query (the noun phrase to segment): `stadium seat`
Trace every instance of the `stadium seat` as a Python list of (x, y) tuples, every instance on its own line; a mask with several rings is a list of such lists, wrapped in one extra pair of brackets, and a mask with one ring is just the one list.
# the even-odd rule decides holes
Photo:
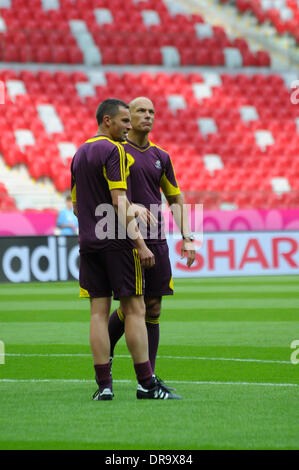
[[(58, 2), (59, 8), (44, 11), (39, 0), (24, 7), (24, 3), (10, 2), (10, 7), (4, 10), (3, 16), (8, 32), (15, 31), (10, 40), (9, 33), (5, 36), (2, 51), (2, 59), (7, 62), (25, 62), (66, 63), (101, 62), (105, 64), (138, 64), (161, 65), (159, 64), (206, 65), (219, 66), (225, 63), (226, 48), (235, 48), (234, 55), (240, 57), (248, 65), (269, 66), (269, 57), (266, 52), (262, 52), (255, 57), (244, 39), (233, 43), (221, 27), (211, 27), (198, 15), (189, 15), (178, 12), (172, 16), (162, 0), (154, 0), (149, 3), (131, 1), (129, 17), (121, 6), (121, 2), (92, 2), (84, 1), (76, 2), (62, 1)], [(80, 38), (72, 26), (84, 28), (86, 38), (80, 42)], [(38, 50), (44, 46), (51, 47), (51, 52), (47, 49)], [(230, 57), (233, 51), (228, 50), (226, 54)], [(119, 53), (119, 48), (123, 48), (123, 54)], [(136, 33), (141, 36), (139, 42)], [(113, 55), (112, 46), (116, 49)]]
[[(0, 78), (5, 84), (7, 103), (0, 117), (0, 149), (4, 163), (10, 167), (25, 165), (32, 179), (49, 178), (60, 193), (69, 188), (69, 156), (61, 157), (61, 147), (68, 143), (78, 146), (97, 131), (93, 115), (100, 101), (114, 94), (128, 101), (138, 94), (151, 96), (157, 111), (157, 119), (150, 138), (163, 148), (169, 149), (182, 190), (201, 191), (207, 208), (218, 208), (224, 203), (231, 203), (239, 207), (285, 207), (297, 200), (293, 192), (299, 189), (299, 169), (295, 164), (298, 154), (299, 108), (289, 103), (289, 91), (281, 74), (270, 72), (234, 73), (201, 69), (190, 72), (185, 66), (199, 65), (214, 67), (227, 65), (266, 68), (270, 66), (270, 57), (266, 51), (254, 52), (244, 38), (231, 39), (222, 27), (208, 25), (200, 15), (172, 14), (162, 0), (139, 1), (129, 2), (132, 9), (129, 22), (120, 0), (82, 0), (78, 2), (59, 0), (59, 8), (45, 13), (39, 0), (34, 0), (27, 8), (21, 0), (13, 0), (10, 8), (0, 9), (7, 26), (7, 32), (0, 34), (0, 56), (3, 62), (20, 62), (25, 67), (20, 72), (8, 66), (0, 71)], [(71, 21), (79, 21), (76, 27), (84, 27), (93, 42), (103, 65), (161, 65), (167, 63), (181, 65), (180, 72), (158, 71), (151, 67), (145, 71), (99, 71), (98, 78), (87, 69), (73, 67), (68, 73), (58, 64), (83, 64), (87, 54), (70, 27)], [(287, 24), (294, 32), (297, 19), (294, 1), (291, 8), (294, 12), (293, 23), (282, 21), (275, 11), (267, 11), (254, 6), (254, 1), (246, 0), (236, 2), (239, 9), (257, 15), (262, 22), (268, 17), (284, 32)], [(290, 191), (278, 197), (270, 184), (274, 177), (287, 179)], [(50, 129), (50, 121), (38, 114), (38, 107), (43, 104), (50, 107), (60, 126)], [(35, 140), (35, 145), (20, 147), (15, 139), (19, 130), (31, 133)], [(34, 71), (25, 69), (27, 61), (51, 65), (52, 72), (34, 67)], [(94, 9), (106, 9), (106, 13), (95, 15)], [(157, 15), (144, 13), (153, 10)], [(269, 192), (273, 197), (265, 197)]]
[(263, 0), (236, 0), (236, 6), (241, 13), (246, 14), (250, 13), (257, 18), (258, 22), (262, 24), (267, 21), (272, 23), (278, 34), (282, 35), (286, 33), (293, 35), (296, 41), (299, 42), (298, 30), (299, 26), (299, 5), (297, 1), (288, 0), (288, 1), (283, 0), (282, 2), (278, 1), (270, 1), (266, 2)]

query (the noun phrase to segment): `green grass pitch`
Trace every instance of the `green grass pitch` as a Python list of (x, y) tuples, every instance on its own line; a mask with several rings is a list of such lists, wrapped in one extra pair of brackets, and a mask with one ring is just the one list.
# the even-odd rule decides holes
[(153, 450), (238, 449), (299, 449), (299, 364), (291, 363), (291, 354), (299, 359), (291, 345), (294, 340), (299, 340), (299, 276), (276, 277), (227, 278), (175, 280), (175, 296), (163, 299), (160, 342), (156, 373), (175, 387), (184, 399), (180, 401), (136, 401), (136, 383), (132, 364), (123, 337), (117, 347), (113, 368), (115, 399), (111, 402), (94, 402), (91, 398), (96, 388), (89, 344), (89, 302), (78, 298), (78, 283), (68, 282), (57, 283), (5, 284), (0, 285), (0, 338), (5, 346), (5, 363), (0, 365), (0, 416), (1, 426), (0, 449), (148, 449)]

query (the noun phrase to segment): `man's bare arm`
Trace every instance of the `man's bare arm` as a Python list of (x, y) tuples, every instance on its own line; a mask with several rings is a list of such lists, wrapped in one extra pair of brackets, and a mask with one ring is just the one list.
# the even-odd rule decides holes
[(120, 220), (123, 221), (127, 231), (128, 231), (129, 226), (134, 236), (134, 241), (143, 267), (148, 268), (152, 267), (155, 263), (155, 258), (151, 251), (148, 249), (140, 232), (135, 218), (135, 212), (127, 198), (125, 190), (119, 189), (114, 189), (110, 191), (112, 199), (113, 206)]
[(183, 238), (182, 242), (181, 253), (181, 257), (184, 257), (185, 251), (187, 254), (187, 266), (191, 267), (195, 259), (195, 249), (191, 239), (187, 239), (191, 232), (189, 223), (187, 210), (184, 204), (184, 199), (182, 194), (178, 194), (171, 196), (165, 196), (170, 206), (175, 222), (181, 233)]

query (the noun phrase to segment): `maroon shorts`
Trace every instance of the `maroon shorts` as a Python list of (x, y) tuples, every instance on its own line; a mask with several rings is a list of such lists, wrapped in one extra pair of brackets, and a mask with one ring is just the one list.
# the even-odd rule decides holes
[(113, 296), (116, 301), (123, 297), (134, 295), (144, 295), (144, 271), (141, 265), (137, 250), (132, 250), (113, 251), (82, 253), (80, 255), (80, 268), (79, 273), (80, 297), (109, 297)]
[(144, 270), (145, 282), (145, 296), (153, 297), (157, 297), (167, 295), (173, 295), (173, 283), (171, 266), (169, 256), (169, 251), (168, 246), (166, 242), (162, 243), (146, 245), (151, 250), (155, 257), (155, 264), (152, 268)]

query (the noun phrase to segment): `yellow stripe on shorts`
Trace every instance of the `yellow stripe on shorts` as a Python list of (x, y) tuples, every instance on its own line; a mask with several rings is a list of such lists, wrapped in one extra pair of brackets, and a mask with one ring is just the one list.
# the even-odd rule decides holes
[(80, 286), (79, 285), (80, 291), (79, 297), (82, 298), (90, 298), (89, 292), (85, 289)]
[(138, 254), (137, 249), (133, 249), (133, 253), (135, 265), (136, 283), (136, 295), (142, 295), (142, 273), (139, 255)]

